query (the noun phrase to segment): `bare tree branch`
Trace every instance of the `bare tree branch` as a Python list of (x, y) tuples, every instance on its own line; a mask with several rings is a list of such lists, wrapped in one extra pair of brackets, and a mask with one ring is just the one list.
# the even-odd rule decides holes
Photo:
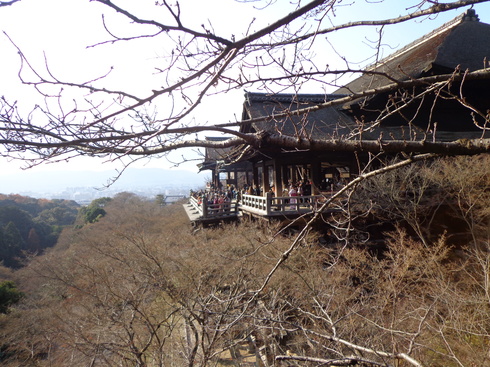
[(1, 1), (0, 3), (0, 7), (5, 6), (9, 6), (21, 0), (12, 0), (10, 1)]

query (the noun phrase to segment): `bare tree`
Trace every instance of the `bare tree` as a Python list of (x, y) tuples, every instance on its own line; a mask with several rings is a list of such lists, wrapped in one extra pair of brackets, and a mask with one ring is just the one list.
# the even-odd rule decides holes
[(20, 0), (13, 0), (9, 1), (4, 1), (0, 2), (0, 7), (5, 6), (9, 6), (19, 1)]
[[(49, 346), (67, 345), (71, 354), (55, 354), (65, 363), (70, 360), (91, 365), (164, 365), (169, 358), (181, 365), (206, 365), (217, 362), (225, 351), (247, 341), (265, 366), (280, 361), (316, 364), (390, 366), (403, 361), (411, 366), (488, 363), (484, 352), (490, 334), (484, 317), (489, 295), (486, 251), (474, 253), (479, 267), (465, 284), (450, 281), (465, 272), (449, 263), (443, 236), (429, 246), (424, 228), (414, 227), (425, 244), (408, 237), (402, 230), (392, 233), (387, 252), (378, 257), (348, 241), (353, 215), (347, 206), (347, 220), (335, 222), (347, 246), (313, 251), (315, 244), (308, 240), (312, 222), (321, 216), (321, 207), (292, 242), (275, 236), (261, 244), (250, 229), (243, 231), (241, 238), (229, 236), (242, 244), (222, 248), (223, 229), (199, 233), (196, 239), (166, 226), (171, 236), (162, 240), (156, 214), (143, 211), (128, 198), (113, 214), (82, 231), (87, 234), (57, 267), (48, 261), (41, 273), (55, 284), (54, 297), (64, 306), (55, 313), (59, 316), (45, 335)], [(471, 110), (475, 127), (487, 132), (487, 113), (467, 104), (462, 86), (468, 81), (488, 79), (490, 75), (482, 59), (483, 69), (467, 72), (456, 69), (442, 75), (405, 79), (368, 68), (356, 69), (348, 59), (343, 68), (333, 69), (307, 52), (319, 36), (340, 33), (356, 27), (384, 27), (488, 1), (466, 0), (447, 2), (417, 1), (407, 7), (407, 14), (383, 20), (367, 20), (337, 24), (332, 20), (341, 3), (336, 1), (314, 1), (297, 5), (292, 12), (255, 31), (252, 24), (244, 35), (218, 35), (211, 24), (189, 26), (179, 4), (158, 0), (153, 7), (164, 15), (150, 19), (111, 0), (93, 0), (130, 24), (137, 35), (119, 36), (104, 22), (108, 40), (94, 46), (101, 47), (148, 38), (171, 45), (157, 72), (163, 85), (141, 97), (132, 91), (113, 89), (104, 84), (111, 72), (83, 82), (61, 80), (46, 61), (45, 69), (39, 70), (18, 46), (21, 63), (19, 74), (22, 82), (35, 88), (46, 99), (27, 114), (7, 97), (1, 98), (0, 137), (4, 156), (27, 160), (34, 164), (82, 155), (97, 155), (115, 158), (156, 156), (185, 147), (250, 147), (273, 146), (286, 149), (408, 153), (406, 160), (360, 174), (323, 205), (331, 205), (344, 194), (350, 199), (352, 191), (365, 179), (439, 155), (488, 153), (490, 147), (488, 139), (444, 141), (420, 139), (393, 139), (377, 135), (364, 139), (387, 117), (420, 103), (430, 94), (438, 100), (453, 100)], [(272, 92), (287, 90), (297, 93), (311, 81), (333, 89), (345, 86), (340, 78), (351, 74), (387, 78), (390, 82), (380, 87), (346, 88), (344, 96), (305, 108), (292, 108), (250, 120), (208, 124), (192, 122), (199, 108), (210, 96), (239, 88), (259, 88)], [(303, 115), (328, 107), (358, 103), (382, 93), (391, 95), (387, 103), (360, 121), (349, 134), (313, 139), (300, 128), (292, 137), (280, 132), (242, 132), (238, 128), (255, 122), (273, 122), (284, 116)], [(479, 308), (467, 328), (463, 324), (475, 308), (463, 302), (472, 287), (481, 290), (474, 297)], [(232, 137), (219, 142), (199, 139), (201, 133), (223, 133)], [(75, 101), (63, 99), (70, 89), (82, 90), (87, 96)], [(161, 99), (170, 104), (170, 109), (158, 114), (153, 108)], [(480, 354), (466, 355), (460, 340)], [(99, 258), (83, 252), (83, 246), (90, 246)], [(215, 246), (208, 258), (197, 256)], [(139, 220), (124, 222), (128, 217)]]
[[(490, 333), (488, 322), (488, 249), (484, 246), (468, 247), (457, 257), (443, 237), (428, 246), (399, 228), (387, 235), (386, 251), (374, 253), (368, 245), (342, 244), (319, 245), (315, 233), (310, 231), (291, 252), (291, 241), (285, 236), (266, 237), (277, 232), (277, 228), (257, 228), (256, 224), (248, 222), (190, 233), (185, 216), (178, 206), (160, 207), (126, 194), (111, 201), (104, 218), (79, 230), (64, 232), (59, 245), (21, 271), (21, 283), (29, 289), (25, 302), (2, 322), (5, 363), (30, 365), (153, 366), (179, 365), (198, 366), (253, 362), (264, 366), (300, 364), (309, 366), (320, 364), (378, 366), (484, 365), (488, 363), (488, 340)], [(279, 258), (282, 264), (269, 276)]]
[[(463, 95), (449, 89), (452, 84), (490, 77), (487, 69), (458, 72), (407, 80), (367, 67), (355, 68), (352, 61), (338, 56), (344, 63), (343, 69), (312, 55), (318, 39), (327, 35), (340, 35), (358, 27), (374, 27), (385, 30), (389, 27), (415, 19), (422, 19), (451, 10), (487, 2), (483, 0), (461, 0), (449, 2), (417, 1), (406, 5), (405, 15), (379, 20), (362, 20), (336, 24), (335, 15), (344, 5), (337, 1), (316, 0), (296, 3), (289, 14), (279, 14), (283, 7), (278, 7), (277, 18), (262, 28), (256, 29), (252, 20), (245, 34), (222, 35), (214, 31), (213, 24), (186, 24), (186, 14), (179, 4), (166, 1), (152, 2), (152, 12), (138, 11), (114, 1), (97, 0), (107, 14), (104, 18), (105, 40), (94, 46), (100, 48), (122, 43), (129, 45), (143, 39), (150, 39), (156, 44), (166, 44), (164, 53), (154, 68), (162, 85), (143, 96), (130, 90), (112, 89), (109, 80), (111, 71), (82, 82), (62, 80), (46, 61), (44, 69), (39, 69), (21, 48), (16, 46), (20, 59), (19, 76), (23, 83), (34, 87), (45, 99), (28, 113), (8, 98), (8, 94), (0, 100), (0, 140), (4, 156), (27, 160), (34, 164), (44, 161), (65, 159), (81, 155), (95, 155), (116, 158), (126, 156), (134, 159), (163, 154), (184, 147), (276, 146), (287, 149), (388, 152), (432, 152), (444, 154), (470, 154), (488, 152), (488, 140), (456, 141), (397, 140), (378, 136), (360, 137), (359, 131), (368, 131), (379, 124), (385, 115), (394, 114), (388, 108), (377, 116), (362, 121), (362, 129), (340, 137), (328, 136), (318, 139), (276, 134), (239, 133), (238, 128), (244, 124), (258, 121), (234, 119), (223, 123), (192, 122), (211, 96), (242, 88), (259, 88), (270, 92), (289, 91), (294, 93), (311, 84), (330, 90), (342, 87), (349, 75), (368, 75), (387, 78), (390, 82), (381, 87), (347, 91), (343, 97), (305, 108), (285, 110), (274, 115), (274, 120), (283, 116), (306, 114), (316, 110), (345, 104), (382, 93), (393, 93), (397, 112), (431, 94), (443, 99), (455, 99), (486, 120), (486, 113), (468, 104)], [(111, 19), (126, 23), (131, 32), (131, 36), (120, 36), (112, 28)], [(201, 133), (226, 134), (231, 138), (219, 142), (200, 139)], [(72, 101), (72, 90), (82, 90), (85, 96)], [(273, 8), (277, 4), (252, 2), (253, 5)], [(379, 57), (380, 49), (376, 48), (372, 61)], [(259, 120), (268, 121), (272, 116), (263, 116)], [(486, 122), (474, 121), (485, 129)], [(154, 108), (162, 102), (169, 107)], [(377, 44), (382, 44), (382, 32)], [(405, 94), (397, 94), (402, 88)]]

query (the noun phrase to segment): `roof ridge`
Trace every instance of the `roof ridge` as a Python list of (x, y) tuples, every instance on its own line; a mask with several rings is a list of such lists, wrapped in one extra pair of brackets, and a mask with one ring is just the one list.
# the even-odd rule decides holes
[(291, 102), (295, 101), (300, 102), (323, 102), (328, 101), (339, 98), (339, 94), (315, 93), (276, 93), (272, 93), (250, 92), (247, 91), (245, 94), (245, 98), (248, 102), (255, 101), (257, 102), (262, 101), (287, 102)]

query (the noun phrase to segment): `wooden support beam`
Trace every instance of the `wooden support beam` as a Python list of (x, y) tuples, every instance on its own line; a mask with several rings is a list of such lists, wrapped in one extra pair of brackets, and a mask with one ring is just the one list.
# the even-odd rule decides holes
[(280, 163), (276, 160), (274, 160), (274, 177), (275, 195), (278, 196), (282, 196), (283, 190), (282, 169), (282, 167)]

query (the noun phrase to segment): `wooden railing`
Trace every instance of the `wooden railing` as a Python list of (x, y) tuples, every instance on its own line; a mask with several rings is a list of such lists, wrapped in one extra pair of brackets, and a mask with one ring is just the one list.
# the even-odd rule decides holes
[(208, 219), (224, 217), (235, 216), (238, 214), (238, 206), (235, 201), (227, 202), (220, 204), (208, 204), (206, 200), (202, 200), (202, 202), (195, 198), (191, 196), (189, 200), (190, 204), (199, 212), (199, 214), (202, 219)]
[(205, 199), (202, 202), (194, 197), (189, 197), (189, 202), (197, 213), (201, 219), (215, 219), (224, 218), (238, 215), (238, 210), (264, 216), (275, 216), (297, 214), (302, 214), (310, 212), (318, 208), (326, 197), (322, 195), (274, 197), (268, 193), (267, 196), (243, 195), (239, 205), (235, 201), (218, 204), (208, 204)]
[(199, 202), (194, 196), (190, 196), (189, 201), (189, 202), (195, 210), (197, 210), (200, 216), (204, 215), (203, 214), (203, 207)]
[(287, 214), (304, 213), (310, 212), (318, 207), (318, 202), (324, 199), (323, 195), (300, 196), (272, 197), (269, 193), (265, 196), (243, 195), (240, 207), (241, 210), (251, 212), (256, 214), (272, 216), (273, 215)]

